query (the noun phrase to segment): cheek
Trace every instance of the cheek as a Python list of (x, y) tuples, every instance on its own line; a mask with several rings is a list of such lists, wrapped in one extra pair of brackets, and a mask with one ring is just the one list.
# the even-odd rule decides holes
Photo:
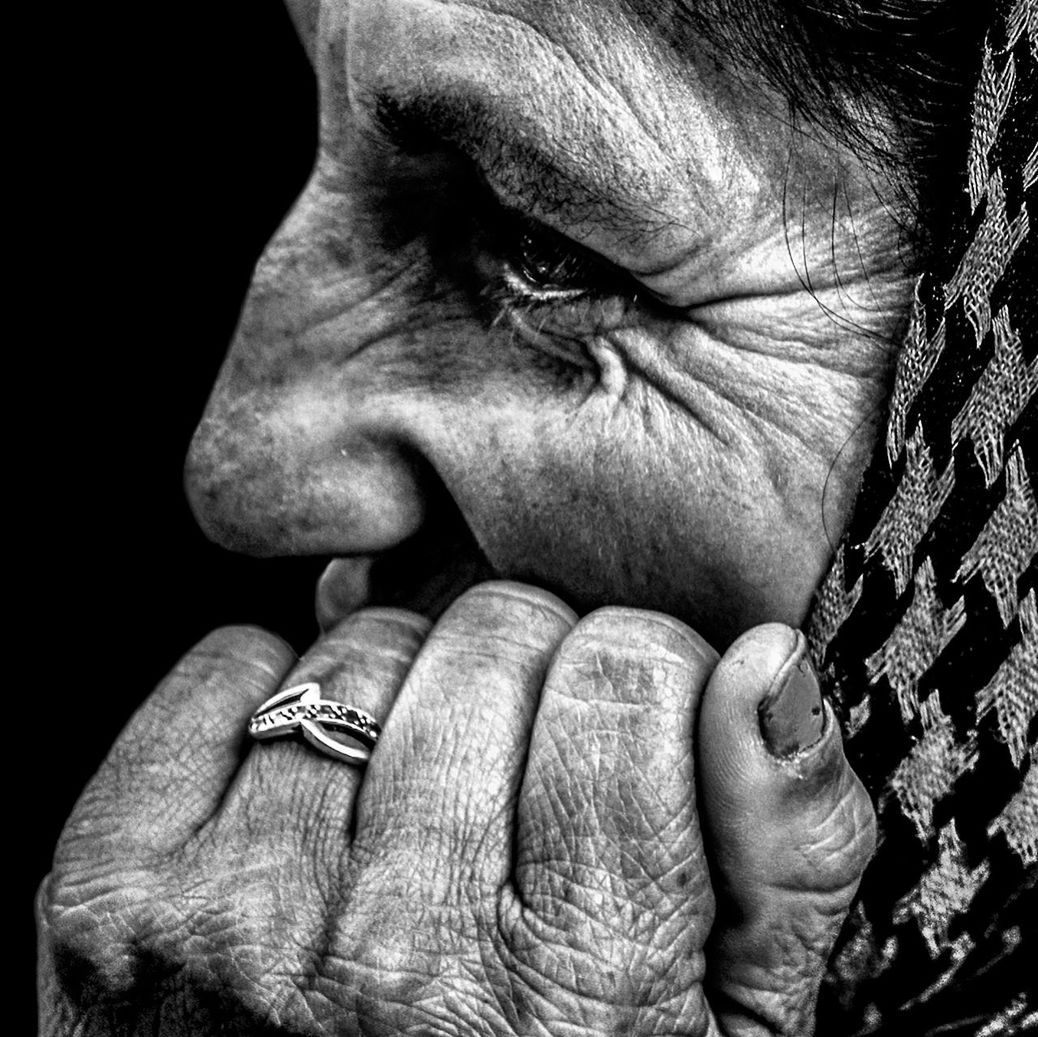
[[(548, 587), (581, 611), (612, 603), (663, 610), (689, 623), (717, 646), (725, 646), (746, 627), (768, 620), (799, 623), (828, 559), (828, 543), (820, 532), (820, 477), (812, 471), (810, 481), (819, 484), (815, 523), (809, 524), (789, 504), (789, 487), (779, 488), (752, 444), (721, 445), (687, 419), (658, 408), (653, 422), (620, 409), (615, 401), (593, 394), (574, 410), (563, 413), (555, 400), (528, 407), (471, 406), (446, 413), (440, 433), (422, 444), (485, 554), (499, 573)], [(787, 482), (804, 479), (804, 472), (789, 472)]]

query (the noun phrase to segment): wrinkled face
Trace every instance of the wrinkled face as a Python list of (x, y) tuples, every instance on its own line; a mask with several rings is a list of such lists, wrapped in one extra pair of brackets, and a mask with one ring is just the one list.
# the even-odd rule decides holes
[(188, 459), (188, 486), (197, 515), (209, 534), (237, 550), (333, 555), (318, 596), (324, 622), (365, 601), (405, 601), (455, 590), (489, 571), (547, 586), (582, 610), (606, 603), (658, 608), (680, 617), (722, 647), (745, 627), (769, 619), (799, 624), (845, 523), (890, 379), (891, 345), (910, 295), (894, 219), (875, 184), (849, 150), (791, 127), (781, 97), (674, 39), (654, 0), (641, 12), (628, 0), (355, 0), (297, 1), (293, 13), (312, 58), (320, 87), (320, 150), (312, 178), (257, 266), (241, 322)]

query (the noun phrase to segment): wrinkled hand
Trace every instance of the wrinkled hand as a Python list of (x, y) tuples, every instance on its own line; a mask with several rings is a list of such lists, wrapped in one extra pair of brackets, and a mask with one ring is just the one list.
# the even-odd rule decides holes
[[(659, 614), (609, 608), (577, 621), (558, 599), (528, 586), (497, 583), (466, 592), (435, 626), (403, 610), (365, 610), (344, 621), (297, 664), (278, 639), (247, 627), (217, 631), (189, 653), (134, 717), (74, 810), (39, 898), (43, 1033), (561, 1035), (633, 1034), (744, 1035), (808, 1034), (821, 970), (873, 843), (873, 819), (867, 798), (843, 759), (837, 726), (800, 681), (784, 709), (770, 700), (764, 709), (773, 746), (785, 753), (825, 716), (816, 745), (780, 758), (768, 753), (757, 710), (779, 675), (801, 669), (803, 638), (783, 626), (760, 627), (741, 638), (722, 660), (686, 626)], [(389, 719), (366, 771), (335, 762), (294, 741), (246, 743), (247, 717), (283, 683), (319, 680), (323, 694)]]

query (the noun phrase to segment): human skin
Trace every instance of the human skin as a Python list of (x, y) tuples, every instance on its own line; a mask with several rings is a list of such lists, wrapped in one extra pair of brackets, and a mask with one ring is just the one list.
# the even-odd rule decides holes
[[(897, 250), (899, 219), (860, 160), (821, 133), (790, 129), (779, 97), (692, 54), (676, 62), (621, 5), (363, 3), (294, 9), (321, 83), (320, 153), (312, 180), (258, 265), (239, 328), (188, 460), (188, 491), (203, 527), (228, 546), (260, 553), (311, 553), (336, 557), (321, 585), (318, 612), (342, 652), (339, 621), (368, 603), (422, 601), (429, 574), (447, 599), (478, 577), (494, 574), (546, 587), (583, 614), (605, 604), (625, 607), (598, 616), (595, 649), (610, 687), (640, 703), (639, 717), (680, 716), (684, 741), (660, 739), (632, 762), (638, 731), (610, 755), (601, 739), (594, 747), (608, 770), (676, 775), (685, 795), (665, 804), (696, 893), (660, 893), (646, 917), (684, 911), (683, 937), (630, 982), (634, 1001), (597, 1016), (579, 998), (559, 1017), (532, 1015), (545, 1032), (807, 1033), (809, 995), (872, 838), (868, 810), (843, 765), (824, 768), (810, 846), (833, 846), (835, 902), (793, 966), (768, 941), (719, 928), (710, 960), (711, 880), (735, 897), (782, 889), (783, 875), (753, 861), (754, 843), (722, 818), (712, 824), (718, 870), (709, 876), (698, 834), (692, 777), (734, 736), (717, 725), (689, 763), (696, 709), (716, 657), (681, 655), (676, 682), (646, 675), (674, 616), (685, 639), (726, 649), (742, 631), (768, 621), (799, 625), (845, 521), (890, 376), (890, 347), (911, 283)], [(443, 868), (492, 828), (483, 802), (473, 829), (455, 800), (415, 796), (414, 781), (365, 779), (368, 801), (386, 806), (368, 841), (400, 866), (364, 869), (341, 834), (364, 820), (344, 794), (333, 810), (305, 809), (314, 791), (358, 780), (291, 745), (250, 754), (225, 798), (246, 715), (285, 675), (288, 660), (267, 642), (231, 638), (173, 677), (176, 707), (160, 694), (150, 705), (169, 721), (169, 743), (130, 728), (108, 768), (67, 831), (43, 916), (61, 953), (45, 967), (73, 1020), (87, 989), (104, 1009), (141, 989), (114, 934), (97, 920), (111, 919), (183, 980), (152, 999), (183, 1008), (182, 1033), (213, 998), (251, 1024), (287, 1006), (249, 997), (272, 973), (248, 969), (249, 955), (311, 947), (316, 933), (355, 924), (327, 883), (329, 874), (372, 916), (415, 893), (400, 876), (428, 851), (393, 838), (422, 815), (445, 837)], [(426, 766), (427, 788), (449, 791), (470, 741), (451, 742), (469, 711), (495, 710), (477, 659), (514, 664), (501, 682), (515, 708), (494, 731), (510, 748), (497, 772), (514, 797), (520, 768), (544, 766), (557, 734), (538, 741), (528, 699), (552, 700), (551, 688), (525, 680), (504, 636), (429, 681), (405, 685), (378, 751), (384, 774)], [(388, 996), (381, 1016), (349, 984), (348, 973), (319, 1016), (305, 995), (290, 1022), (306, 1033), (408, 1028), (414, 1003)], [(322, 684), (384, 716), (402, 678), (366, 680), (382, 653), (371, 630), (351, 667), (321, 657)], [(205, 802), (160, 848), (134, 828), (141, 786), (141, 774), (162, 773), (155, 796), (176, 801), (190, 779)], [(183, 757), (197, 737), (200, 673), (218, 672), (227, 726), (219, 775)], [(535, 962), (595, 980), (620, 962), (576, 926), (571, 958), (554, 957), (551, 941), (531, 942)], [(478, 897), (455, 946), (436, 927), (438, 961), (472, 962), (499, 945), (477, 920), (500, 901)], [(570, 669), (557, 694), (585, 704), (575, 730), (610, 722), (611, 710)], [(710, 1005), (703, 973), (739, 975), (741, 961), (755, 977), (733, 1009)], [(500, 605), (502, 629), (527, 634), (527, 589)], [(443, 637), (475, 637), (486, 617), (448, 611)], [(422, 720), (438, 705), (453, 719), (431, 753)], [(737, 681), (730, 666), (716, 682), (734, 700), (764, 689)], [(335, 960), (370, 965), (371, 947), (335, 945)], [(538, 673), (561, 651), (559, 637), (535, 641)], [(545, 826), (567, 827), (543, 797), (526, 803)], [(256, 864), (248, 897), (227, 894), (243, 863)], [(134, 862), (103, 881), (88, 865), (99, 858)], [(646, 875), (666, 849), (641, 833)], [(398, 918), (400, 932), (428, 933), (428, 914)], [(630, 1025), (637, 1003), (679, 1007)], [(764, 848), (779, 826), (777, 811), (753, 828)], [(506, 968), (479, 996), (496, 997), (516, 981)], [(425, 1022), (460, 1034), (477, 1028), (449, 1015)], [(560, 756), (575, 763), (594, 754), (576, 737)], [(305, 925), (253, 928), (297, 911)], [(623, 795), (594, 808), (623, 820)], [(716, 803), (745, 802), (727, 786), (715, 783)], [(637, 896), (624, 890), (616, 914), (625, 919)], [(815, 873), (801, 890), (814, 896), (826, 886)], [(409, 969), (387, 969), (390, 993)], [(530, 1032), (507, 1019), (499, 1026), (490, 1032)], [(227, 928), (213, 941), (207, 918)], [(438, 903), (424, 886), (415, 903)], [(551, 901), (573, 907), (572, 889)]]
[[(679, 62), (618, 4), (483, 4), (353, 3), (294, 7), (319, 78), (320, 150), (311, 180), (258, 264), (237, 333), (192, 448), (186, 480), (196, 513), (209, 535), (233, 548), (264, 554), (305, 553), (343, 557), (324, 583), (321, 611), (328, 622), (363, 602), (392, 600), (377, 573), (404, 569), (443, 543), (475, 544), (494, 574), (546, 586), (581, 611), (609, 603), (654, 608), (680, 618), (721, 649), (748, 627), (766, 620), (800, 624), (844, 524), (888, 387), (894, 335), (911, 293), (896, 214), (858, 158), (815, 132), (793, 132), (779, 97), (733, 80), (693, 54)], [(501, 205), (540, 222), (611, 261), (599, 269), (541, 239), (529, 250)], [(405, 154), (388, 138), (387, 122), (424, 135)], [(472, 578), (457, 557), (435, 565)]]
[[(755, 628), (721, 659), (690, 629), (662, 613), (601, 609), (581, 619), (548, 592), (516, 583), (484, 583), (460, 596), (436, 625), (406, 610), (362, 609), (338, 625), (296, 665), (285, 644), (255, 628), (219, 630), (188, 654), (139, 710), (82, 796), (64, 832), (39, 902), (41, 1034), (50, 1035), (344, 1034), (529, 1035), (683, 1035), (687, 1037), (807, 1037), (823, 966), (874, 842), (872, 806), (842, 755), (838, 728), (812, 686), (818, 715), (807, 745), (796, 751), (764, 739), (757, 709), (787, 674), (804, 674), (804, 638), (778, 623)], [(319, 756), (290, 741), (247, 748), (243, 735), (250, 712), (279, 686), (317, 679), (325, 696), (358, 705), (386, 722), (365, 772)]]

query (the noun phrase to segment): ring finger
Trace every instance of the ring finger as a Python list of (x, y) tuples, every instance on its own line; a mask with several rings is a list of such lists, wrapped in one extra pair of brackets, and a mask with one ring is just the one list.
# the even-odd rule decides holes
[[(230, 813), (240, 819), (243, 814), (253, 836), (319, 834), (337, 856), (349, 841), (354, 800), (364, 774), (364, 767), (337, 758), (321, 748), (321, 728), (308, 732), (299, 726), (278, 725), (282, 735), (254, 745), (227, 795)], [(281, 685), (282, 691), (311, 683), (318, 686), (320, 699), (345, 706), (369, 715), (379, 725), (383, 725), (431, 625), (426, 618), (401, 609), (374, 608), (359, 611), (338, 624), (303, 656)], [(342, 736), (335, 728), (323, 724), (326, 737)]]

